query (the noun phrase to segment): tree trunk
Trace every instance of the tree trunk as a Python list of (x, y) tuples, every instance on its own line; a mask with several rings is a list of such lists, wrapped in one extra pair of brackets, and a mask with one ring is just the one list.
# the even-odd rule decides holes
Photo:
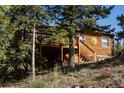
[(75, 47), (74, 42), (74, 36), (71, 36), (70, 38), (69, 51), (69, 57), (68, 68), (70, 69), (74, 69), (75, 67), (74, 60), (75, 50), (74, 45)]

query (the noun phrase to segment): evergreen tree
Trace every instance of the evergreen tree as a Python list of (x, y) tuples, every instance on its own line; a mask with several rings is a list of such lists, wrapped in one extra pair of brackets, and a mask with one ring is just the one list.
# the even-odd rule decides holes
[(69, 5), (71, 6), (64, 6), (60, 5), (62, 6), (47, 6), (47, 11), (50, 15), (51, 17), (52, 15), (52, 19), (53, 21), (52, 22), (56, 25), (58, 30), (57, 29), (58, 33), (63, 33), (63, 32), (65, 33), (66, 31), (66, 34), (69, 40), (69, 58), (68, 67), (72, 67), (76, 66), (74, 64), (74, 38), (77, 34), (76, 30), (78, 29), (83, 30), (94, 31), (96, 30), (101, 31), (106, 29), (108, 30), (110, 26), (101, 26), (101, 27), (97, 24), (97, 20), (102, 19), (100, 18), (105, 18), (110, 14), (112, 9), (113, 9), (113, 6), (108, 7), (104, 6), (87, 6), (89, 5), (84, 6), (80, 5), (76, 6)]
[(122, 15), (117, 17), (118, 24), (122, 29), (122, 31), (120, 31), (117, 33), (118, 37), (123, 38), (124, 38), (124, 15), (122, 13)]
[(124, 15), (122, 13), (121, 15), (117, 17), (118, 24), (121, 28), (123, 30), (116, 32), (116, 35), (117, 47), (116, 46), (117, 50), (116, 51), (118, 55), (120, 54), (122, 49), (123, 49), (122, 44), (123, 43), (122, 40), (124, 37)]
[[(31, 45), (24, 42), (26, 37), (30, 36), (29, 35), (28, 32), (32, 32), (33, 26), (35, 24), (37, 26), (44, 24), (45, 24), (45, 18), (47, 18), (47, 14), (45, 14), (43, 7), (44, 6), (32, 6), (24, 5), (26, 6), (21, 5), (23, 6), (0, 6), (0, 27), (1, 25), (0, 32), (0, 54), (1, 52), (0, 59), (0, 67), (1, 67), (5, 66), (3, 67), (7, 69), (5, 69), (1, 68), (5, 71), (1, 71), (3, 72), (7, 71), (6, 78), (8, 74), (9, 75), (10, 72), (14, 72), (12, 74), (17, 78), (19, 79), (23, 77), (26, 73), (31, 64)], [(2, 64), (5, 63), (4, 65)]]
[(8, 16), (6, 14), (7, 11), (9, 11), (9, 6), (0, 6), (0, 78), (3, 78), (4, 82), (8, 74), (6, 74), (12, 71), (13, 71), (13, 67), (11, 65), (9, 58), (8, 52), (8, 48), (9, 48), (11, 44), (10, 41), (11, 41), (13, 37), (13, 33), (11, 31), (12, 29), (10, 24), (10, 20)]

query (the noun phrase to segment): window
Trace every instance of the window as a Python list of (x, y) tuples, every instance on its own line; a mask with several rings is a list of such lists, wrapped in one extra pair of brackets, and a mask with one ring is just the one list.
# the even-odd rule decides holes
[(85, 37), (83, 33), (81, 33), (79, 39), (84, 42), (85, 41)]
[(102, 39), (102, 46), (105, 47), (109, 47), (109, 37), (105, 36), (103, 36)]

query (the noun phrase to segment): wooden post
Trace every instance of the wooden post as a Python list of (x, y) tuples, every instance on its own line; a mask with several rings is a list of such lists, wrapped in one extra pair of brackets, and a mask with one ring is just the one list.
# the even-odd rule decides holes
[(32, 77), (33, 81), (37, 80), (35, 78), (35, 26), (34, 24), (33, 33), (33, 39), (32, 52)]
[(112, 40), (113, 40), (112, 44), (113, 50), (112, 48), (113, 53), (112, 56), (116, 56), (114, 43), (115, 41), (113, 36)]
[(61, 46), (61, 62), (63, 62), (63, 46)]
[(96, 53), (94, 53), (94, 61), (96, 62), (97, 61), (96, 57)]
[(78, 63), (80, 63), (80, 40), (78, 36), (77, 40), (78, 38)]

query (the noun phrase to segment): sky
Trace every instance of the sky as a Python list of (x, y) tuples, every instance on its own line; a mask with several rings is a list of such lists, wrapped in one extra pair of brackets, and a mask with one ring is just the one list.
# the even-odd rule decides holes
[[(110, 25), (111, 23), (111, 28), (115, 28), (115, 32), (121, 31), (123, 29), (119, 28), (121, 27), (117, 25), (118, 23), (117, 19), (115, 18), (118, 16), (122, 14), (124, 14), (124, 5), (114, 5), (116, 6), (112, 9), (110, 14), (107, 18), (99, 20), (100, 21), (97, 21), (99, 25)], [(53, 22), (52, 26), (54, 24)], [(107, 5), (107, 7), (108, 7), (108, 6)]]
[(115, 32), (117, 32), (121, 30), (121, 29), (118, 25), (117, 26), (118, 22), (116, 18), (118, 16), (122, 14), (124, 14), (124, 5), (116, 5), (111, 12), (111, 14), (106, 18), (98, 21), (99, 24), (102, 25), (107, 25), (111, 24), (111, 28), (115, 28)]
[[(124, 5), (116, 5), (111, 12), (111, 14), (106, 18), (98, 21), (99, 25), (107, 25), (111, 24), (111, 28), (115, 28), (115, 32), (122, 31), (121, 27), (119, 25), (118, 27), (118, 22), (116, 18), (118, 16), (122, 14), (124, 14)], [(124, 39), (122, 39), (123, 45), (124, 47)]]

